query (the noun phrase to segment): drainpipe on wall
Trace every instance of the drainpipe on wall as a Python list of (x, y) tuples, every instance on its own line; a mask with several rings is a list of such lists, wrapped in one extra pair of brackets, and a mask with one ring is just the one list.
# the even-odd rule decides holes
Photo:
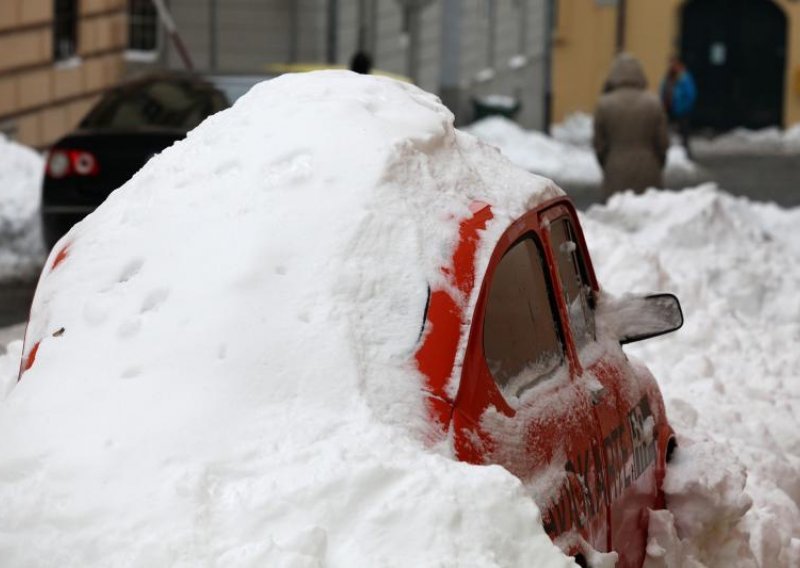
[(558, 0), (545, 0), (544, 35), (544, 57), (543, 61), (544, 65), (543, 73), (544, 77), (543, 122), (543, 130), (545, 134), (550, 134), (550, 127), (552, 120), (552, 88), (553, 28), (555, 24), (554, 17), (555, 11), (554, 2)]
[(211, 71), (217, 70), (218, 66), (218, 0), (209, 0), (209, 67)]
[(300, 14), (298, 2), (293, 2), (290, 9), (290, 23), (289, 42), (288, 57), (289, 63), (297, 63), (299, 59), (299, 47), (300, 25)]
[(338, 0), (328, 0), (327, 7), (326, 61), (329, 64), (335, 64), (337, 60), (338, 42)]
[(439, 80), (439, 94), (443, 102), (455, 114), (457, 123), (460, 123), (465, 112), (461, 84), (461, 42), (462, 12), (463, 8), (461, 0), (444, 0), (442, 10), (441, 43), (441, 60)]
[(367, 0), (359, 0), (358, 7), (358, 28), (357, 51), (364, 52), (368, 52), (368, 43), (367, 39), (368, 27), (368, 14), (367, 16), (368, 9)]
[(616, 37), (616, 52), (619, 53), (625, 51), (625, 40), (626, 18), (626, 0), (617, 0)]
[(165, 5), (163, 0), (152, 0), (162, 24), (171, 38), (186, 69), (190, 71), (194, 71), (194, 65), (190, 55), (178, 31), (175, 23), (171, 15)]
[(407, 76), (415, 83), (418, 83), (419, 75), (420, 43), (421, 33), (421, 11), (433, 0), (396, 0), (402, 7), (404, 17), (407, 27), (405, 31), (408, 35), (408, 45), (406, 71)]
[(419, 78), (420, 36), (420, 12), (418, 6), (407, 6), (404, 10), (407, 10), (408, 34), (409, 39), (406, 72), (409, 78), (417, 85)]

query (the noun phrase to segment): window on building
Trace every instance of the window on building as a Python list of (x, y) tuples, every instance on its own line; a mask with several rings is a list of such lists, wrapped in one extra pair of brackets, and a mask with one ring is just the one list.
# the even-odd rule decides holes
[(547, 378), (560, 367), (564, 358), (562, 344), (560, 340), (540, 248), (533, 237), (526, 237), (513, 246), (503, 257), (494, 272), (487, 300), (484, 319), (484, 352), (488, 367), (498, 385), (505, 391), (515, 395)]
[(77, 22), (78, 18), (77, 9), (77, 0), (54, 0), (53, 51), (54, 60), (59, 61), (66, 60), (76, 55), (77, 49)]
[(129, 29), (128, 38), (128, 49), (133, 51), (152, 52), (158, 50), (158, 15), (154, 4), (152, 0), (129, 0), (128, 5), (128, 25)]
[(588, 279), (586, 270), (572, 225), (567, 217), (563, 217), (550, 224), (550, 242), (557, 267), (565, 302), (568, 308), (571, 329), (576, 346), (580, 348), (595, 339), (595, 328), (592, 292)]

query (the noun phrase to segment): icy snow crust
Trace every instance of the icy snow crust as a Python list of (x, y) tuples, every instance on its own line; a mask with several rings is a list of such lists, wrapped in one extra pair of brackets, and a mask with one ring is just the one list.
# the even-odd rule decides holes
[(41, 181), (44, 170), (43, 159), (35, 151), (9, 140), (0, 133), (0, 281), (15, 278), (24, 278), (33, 277), (40, 268), (44, 255), (41, 239), (38, 211), (41, 195)]
[(0, 550), (3, 566), (564, 566), (572, 564), (545, 536), (536, 506), (517, 479), (500, 467), (478, 467), (455, 462), (445, 441), (433, 451), (420, 440), (430, 437), (414, 360), (428, 289), (445, 285), (440, 268), (450, 263), (458, 226), (473, 198), (492, 203), (495, 216), (487, 231), (491, 239), (528, 206), (561, 193), (554, 186), (511, 165), (497, 150), (453, 129), (453, 116), (432, 96), (406, 84), (342, 71), (280, 77), (257, 86), (232, 108), (214, 116), (150, 162), (62, 241), (70, 245), (67, 260), (42, 279), (27, 339), (44, 337), (34, 365), (0, 405)]
[[(484, 119), (469, 126), (466, 130), (481, 139), (498, 147), (511, 161), (527, 170), (553, 179), (565, 185), (599, 185), (602, 181), (602, 171), (591, 147), (593, 121), (592, 116), (577, 112), (562, 123), (553, 125), (552, 138), (540, 132), (524, 129), (509, 119), (497, 116)], [(665, 178), (683, 183), (692, 179), (696, 184), (701, 175), (695, 163), (689, 160), (682, 146), (672, 145), (668, 151)]]
[(605, 206), (591, 208), (581, 219), (600, 282), (612, 293), (672, 291), (681, 299), (686, 325), (677, 333), (625, 347), (646, 361), (661, 385), (668, 416), (680, 442), (665, 482), (669, 511), (651, 515), (650, 568), (661, 566), (760, 567), (800, 567), (800, 295), (800, 209), (785, 209), (732, 197), (710, 185), (682, 192), (648, 192), (640, 197), (629, 193), (614, 195)]

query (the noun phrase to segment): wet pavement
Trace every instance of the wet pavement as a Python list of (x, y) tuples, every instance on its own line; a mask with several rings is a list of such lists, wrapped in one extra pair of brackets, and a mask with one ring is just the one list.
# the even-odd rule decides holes
[[(698, 180), (667, 180), (668, 187), (678, 189), (696, 185), (700, 182), (711, 181), (717, 183), (719, 187), (736, 196), (743, 196), (755, 201), (773, 202), (783, 207), (800, 207), (800, 154), (772, 153), (723, 155), (716, 153), (696, 154), (694, 160), (701, 168)], [(585, 209), (593, 204), (603, 202), (603, 197), (598, 186), (575, 186), (565, 185), (564, 188), (572, 197), (579, 209)]]

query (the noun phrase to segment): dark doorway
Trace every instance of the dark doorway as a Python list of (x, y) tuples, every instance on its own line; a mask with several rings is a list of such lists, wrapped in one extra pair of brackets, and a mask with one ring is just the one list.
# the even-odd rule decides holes
[(682, 57), (695, 79), (698, 89), (698, 99), (692, 121), (694, 127), (726, 130), (740, 126), (756, 128), (782, 124), (786, 55), (787, 22), (784, 13), (771, 0), (690, 0), (683, 6), (681, 50)]

